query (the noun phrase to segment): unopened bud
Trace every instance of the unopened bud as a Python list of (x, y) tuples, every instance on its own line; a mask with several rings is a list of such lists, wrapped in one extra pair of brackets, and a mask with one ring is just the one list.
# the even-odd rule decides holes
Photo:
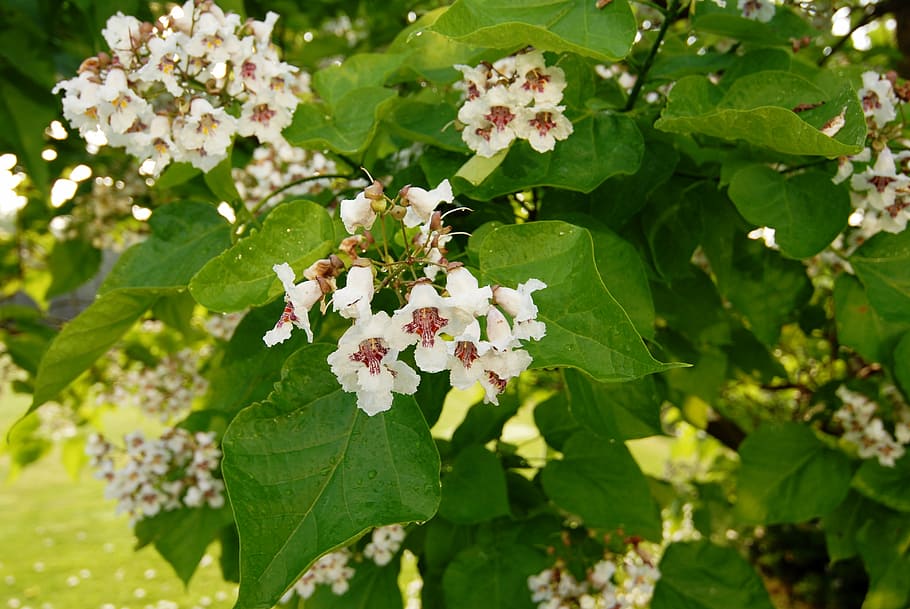
[(384, 197), (377, 199), (371, 199), (371, 207), (372, 211), (378, 214), (384, 213), (388, 207), (387, 202)]
[(372, 184), (364, 189), (364, 196), (374, 201), (380, 200), (384, 200), (384, 187), (382, 183), (377, 180), (373, 180)]
[(411, 185), (409, 184), (401, 188), (398, 195), (400, 200), (401, 205), (405, 206), (409, 206), (410, 203), (408, 199), (408, 195)]
[(389, 215), (395, 219), (399, 221), (403, 219), (407, 213), (407, 209), (405, 207), (396, 204), (391, 207), (389, 211)]
[(97, 74), (100, 69), (100, 61), (98, 57), (89, 57), (84, 60), (80, 65), (77, 71), (80, 74), (86, 72), (92, 72)]

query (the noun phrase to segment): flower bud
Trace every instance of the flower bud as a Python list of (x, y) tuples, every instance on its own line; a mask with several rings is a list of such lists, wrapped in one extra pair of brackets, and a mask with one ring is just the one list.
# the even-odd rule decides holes
[(374, 179), (371, 185), (370, 185), (363, 190), (364, 196), (374, 201), (384, 200), (384, 187), (382, 183)]
[(407, 209), (405, 207), (396, 204), (390, 208), (389, 213), (395, 220), (399, 221), (403, 219), (407, 213)]
[[(377, 199), (371, 199), (370, 207), (372, 211), (378, 214), (381, 214), (385, 212), (388, 206), (388, 205), (384, 197)], [(369, 195), (366, 196), (370, 199)]]

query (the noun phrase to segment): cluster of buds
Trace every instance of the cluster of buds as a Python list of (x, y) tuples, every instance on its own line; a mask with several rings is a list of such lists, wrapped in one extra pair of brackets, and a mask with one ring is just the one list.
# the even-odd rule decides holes
[[(888, 142), (901, 135), (902, 124), (900, 108), (902, 101), (910, 98), (910, 86), (896, 87), (896, 76), (892, 73), (883, 77), (871, 70), (862, 74), (863, 87), (858, 92), (869, 129), (869, 145), (857, 155), (840, 158), (838, 171), (833, 180), (837, 184), (850, 179), (851, 197), (855, 210), (850, 219), (850, 224), (858, 229), (852, 240), (861, 243), (879, 232), (899, 233), (905, 229), (910, 218), (910, 177), (906, 172), (906, 163), (910, 156), (910, 150), (892, 151)], [(855, 172), (854, 162), (863, 165), (862, 171)]]
[(191, 433), (179, 428), (169, 428), (156, 440), (147, 440), (140, 430), (125, 436), (123, 449), (116, 448), (100, 434), (92, 434), (86, 445), (86, 452), (90, 457), (90, 465), (97, 470), (95, 476), (106, 481), (105, 496), (118, 501), (117, 513), (128, 513), (132, 523), (159, 513), (185, 507), (195, 508), (207, 505), (213, 509), (224, 506), (224, 483), (214, 476), (220, 469), (221, 452), (214, 442), (214, 433)]
[(464, 74), (465, 102), (458, 112), (458, 121), (463, 124), (462, 138), (471, 150), (484, 157), (491, 157), (501, 150), (508, 148), (515, 139), (526, 139), (534, 150), (541, 153), (552, 151), (557, 140), (565, 140), (573, 131), (573, 125), (563, 114), (565, 107), (560, 105), (566, 84), (564, 72), (556, 66), (546, 66), (543, 54), (538, 51), (528, 51), (501, 59), (492, 64), (483, 63), (475, 67), (464, 65), (454, 66)]
[(528, 578), (528, 585), (538, 609), (642, 609), (649, 606), (656, 582), (660, 577), (660, 571), (642, 556), (642, 552), (634, 548), (618, 560), (605, 558), (586, 570), (586, 580), (578, 581), (561, 561), (552, 567)]
[[(376, 181), (353, 199), (340, 202), (340, 215), (351, 236), (343, 240), (339, 249), (351, 262), (348, 267), (338, 255), (315, 263), (304, 272), (305, 281), (295, 284), (295, 273), (287, 263), (273, 266), (284, 287), (286, 306), (275, 327), (263, 336), (269, 347), (288, 338), (296, 325), (313, 341), (308, 312), (320, 300), (323, 313), (330, 306), (343, 317), (353, 320), (353, 325), (339, 338), (338, 349), (327, 358), (344, 391), (356, 393), (358, 407), (371, 416), (390, 409), (393, 401), (392, 393), (414, 394), (421, 377), (398, 357), (402, 350), (414, 345), (416, 367), (427, 373), (449, 371), (451, 385), (464, 390), (480, 382), (485, 391), (485, 401), (496, 403), (508, 380), (519, 375), (531, 362), (531, 357), (521, 346), (521, 340), (540, 340), (545, 334), (545, 325), (537, 319), (538, 310), (531, 293), (547, 286), (534, 278), (514, 288), (482, 285), (466, 266), (446, 261), (446, 244), (452, 238), (451, 227), (444, 225), (444, 215), (435, 208), (454, 199), (447, 179), (431, 191), (409, 185), (393, 201), (383, 194), (382, 184)], [(376, 291), (387, 287), (396, 291), (402, 306), (391, 314), (384, 311), (373, 312), (371, 304)], [(399, 260), (393, 259), (384, 228), (395, 221), (403, 232), (404, 249)], [(360, 256), (377, 243), (369, 230), (379, 217), (384, 226), (379, 260)], [(345, 287), (338, 288), (335, 280), (347, 269)], [(444, 285), (435, 282), (440, 271), (446, 276)]]
[[(334, 162), (318, 151), (310, 151), (292, 146), (282, 138), (268, 145), (258, 147), (254, 150), (251, 161), (244, 167), (232, 169), (234, 180), (240, 194), (247, 206), (251, 208), (280, 189), (286, 197), (301, 196), (318, 193), (331, 186), (331, 178), (317, 178), (321, 175), (335, 174), (337, 170)], [(270, 207), (262, 207), (263, 212)], [(273, 199), (276, 204), (280, 199)]]
[(111, 51), (83, 61), (77, 77), (58, 83), (54, 92), (64, 91), (63, 114), (84, 138), (90, 133), (114, 146), (122, 147), (143, 162), (142, 171), (157, 176), (170, 161), (187, 162), (207, 172), (226, 157), (234, 135), (255, 136), (262, 142), (278, 141), (282, 129), (289, 124), (298, 102), (298, 69), (281, 61), (270, 43), (271, 31), (279, 15), (270, 11), (264, 21), (241, 21), (240, 15), (224, 12), (210, 0), (189, 0), (152, 24), (118, 12), (109, 19), (102, 33)]
[(380, 567), (387, 565), (398, 552), (405, 537), (404, 527), (396, 524), (373, 529), (371, 540), (365, 547), (362, 554), (357, 554), (348, 547), (326, 554), (316, 561), (286, 593), (281, 600), (282, 605), (288, 603), (295, 593), (303, 599), (309, 599), (315, 591), (317, 585), (329, 586), (334, 594), (340, 596), (348, 591), (350, 581), (357, 571), (349, 564), (354, 561), (370, 560)]
[(878, 404), (861, 394), (840, 386), (837, 391), (837, 396), (843, 401), (843, 405), (835, 412), (834, 417), (844, 428), (843, 438), (857, 447), (857, 453), (862, 459), (877, 458), (882, 466), (893, 467), (896, 460), (904, 455), (906, 446), (910, 443), (910, 411), (905, 407), (900, 410), (901, 419), (895, 423), (893, 436), (885, 426), (881, 418), (874, 416), (878, 410)]
[(111, 362), (107, 377), (117, 379), (117, 383), (104, 383), (96, 398), (97, 404), (111, 404), (121, 406), (135, 406), (148, 415), (166, 423), (184, 415), (189, 411), (195, 397), (205, 392), (209, 383), (199, 372), (199, 365), (204, 353), (190, 348), (185, 348), (175, 353), (164, 356), (155, 367), (130, 367), (125, 369), (119, 365), (117, 353), (110, 354)]

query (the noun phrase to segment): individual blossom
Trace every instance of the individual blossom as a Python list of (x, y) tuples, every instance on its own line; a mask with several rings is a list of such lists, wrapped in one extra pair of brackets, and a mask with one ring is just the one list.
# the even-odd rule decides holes
[(517, 135), (513, 124), (520, 102), (506, 87), (494, 87), (482, 96), (466, 102), (458, 112), (458, 120), (466, 125), (462, 133), (462, 137), (466, 144), (480, 156), (491, 157), (500, 151), (508, 148)]
[(454, 197), (451, 186), (448, 180), (444, 179), (436, 188), (428, 191), (422, 188), (411, 186), (403, 188), (400, 195), (403, 201), (407, 202), (407, 212), (403, 219), (405, 226), (411, 228), (429, 222), (433, 212), (440, 203), (452, 203)]
[(536, 105), (532, 108), (520, 108), (515, 127), (517, 137), (527, 140), (534, 150), (541, 153), (554, 150), (556, 141), (566, 140), (574, 129), (572, 124), (563, 114), (564, 106), (546, 105)]
[(892, 82), (873, 71), (867, 71), (862, 74), (863, 87), (858, 91), (865, 117), (873, 119), (876, 127), (881, 128), (896, 118), (897, 114), (896, 107), (899, 101), (894, 91)]
[(336, 291), (333, 296), (333, 309), (343, 317), (353, 319), (368, 318), (371, 314), (371, 302), (374, 295), (374, 279), (372, 266), (354, 266), (348, 272), (346, 286)]
[(516, 55), (514, 59), (514, 70), (517, 76), (510, 86), (510, 90), (517, 96), (535, 104), (545, 106), (558, 104), (561, 99), (566, 85), (565, 74), (561, 68), (554, 66), (546, 66), (543, 54), (537, 50)]
[(348, 233), (352, 235), (356, 233), (358, 227), (362, 227), (368, 230), (372, 227), (377, 217), (377, 213), (373, 208), (373, 200), (367, 197), (365, 191), (357, 194), (355, 198), (350, 200), (342, 200), (340, 204), (340, 216)]
[(902, 172), (898, 172), (895, 162), (895, 156), (889, 148), (885, 147), (879, 154), (873, 166), (858, 174), (854, 174), (851, 179), (851, 185), (854, 190), (864, 194), (866, 203), (875, 210), (884, 210), (894, 205), (898, 194), (906, 194), (910, 183), (910, 178)]
[(771, 0), (738, 0), (737, 6), (742, 13), (743, 17), (753, 20), (766, 23), (772, 20), (775, 14), (775, 3)]
[(285, 307), (276, 325), (263, 336), (264, 341), (269, 348), (290, 338), (293, 326), (304, 330), (308, 340), (312, 343), (313, 335), (309, 322), (308, 311), (322, 297), (323, 292), (318, 281), (308, 280), (295, 285), (295, 274), (288, 263), (273, 265), (273, 270), (280, 280), (285, 290)]
[(398, 360), (399, 352), (410, 343), (410, 339), (405, 332), (394, 324), (388, 314), (382, 311), (374, 315), (360, 318), (339, 338), (337, 350), (328, 356), (328, 363), (345, 391), (357, 394), (357, 407), (371, 416), (390, 409), (393, 401), (392, 393), (412, 394), (416, 392), (419, 381), (417, 373), (406, 364)]
[(546, 283), (534, 278), (518, 285), (517, 289), (500, 286), (495, 287), (493, 291), (494, 302), (513, 318), (515, 337), (521, 339), (530, 339), (539, 340), (545, 336), (546, 331), (545, 324), (537, 320), (538, 308), (534, 303), (531, 294), (536, 291), (546, 288)]
[(433, 286), (426, 282), (420, 282), (413, 287), (409, 295), (407, 304), (396, 311), (391, 322), (401, 328), (408, 337), (409, 343), (416, 344), (415, 361), (419, 369), (426, 372), (439, 372), (446, 368), (447, 354), (446, 341), (442, 337), (442, 333), (455, 334), (461, 330), (458, 319), (448, 300), (442, 297)]

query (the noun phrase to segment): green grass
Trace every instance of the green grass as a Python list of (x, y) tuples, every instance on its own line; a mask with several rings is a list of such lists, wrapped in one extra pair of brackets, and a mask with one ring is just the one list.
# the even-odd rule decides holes
[[(87, 468), (76, 481), (68, 475), (60, 460), (59, 451), (55, 451), (37, 463), (26, 468), (14, 480), (7, 480), (10, 468), (8, 456), (0, 456), (0, 482), (0, 596), (0, 609), (118, 609), (231, 607), (236, 596), (236, 586), (223, 582), (218, 565), (218, 546), (212, 546), (187, 589), (152, 547), (134, 551), (135, 540), (126, 517), (114, 515), (115, 502), (103, 499), (103, 483), (92, 478)], [(3, 392), (0, 396), (0, 433), (4, 438), (10, 425), (29, 406), (26, 399)], [(131, 429), (129, 425), (135, 420), (129, 412), (112, 422), (112, 427)]]

